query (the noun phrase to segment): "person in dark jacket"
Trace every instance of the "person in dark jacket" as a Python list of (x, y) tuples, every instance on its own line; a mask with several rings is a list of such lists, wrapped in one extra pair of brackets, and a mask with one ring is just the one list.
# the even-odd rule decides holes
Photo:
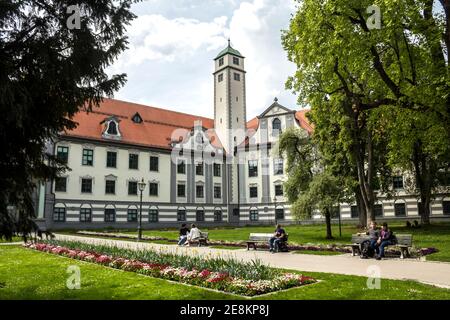
[(385, 247), (389, 246), (394, 244), (392, 240), (392, 233), (389, 229), (387, 223), (383, 223), (382, 228), (380, 232), (380, 236), (378, 241), (377, 241), (379, 248), (379, 253), (376, 259), (381, 260), (384, 256)]
[(179, 238), (178, 245), (184, 245), (187, 240), (188, 235), (190, 230), (189, 229), (186, 225), (187, 224), (183, 223), (179, 231)]

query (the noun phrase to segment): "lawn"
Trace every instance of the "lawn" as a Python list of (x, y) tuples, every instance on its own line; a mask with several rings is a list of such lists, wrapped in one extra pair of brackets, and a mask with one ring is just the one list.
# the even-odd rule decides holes
[[(404, 233), (413, 234), (413, 245), (418, 248), (427, 247), (432, 247), (437, 248), (439, 252), (427, 256), (427, 260), (443, 261), (450, 262), (450, 223), (434, 223), (427, 227), (422, 227), (415, 229), (406, 227), (404, 222), (391, 222), (389, 224), (394, 232), (398, 234)], [(346, 244), (350, 243), (351, 235), (359, 231), (356, 226), (347, 224), (342, 226), (342, 236), (339, 236), (339, 230), (337, 225), (333, 225), (333, 233), (334, 239), (330, 240), (325, 239), (325, 225), (292, 225), (284, 227), (289, 234), (289, 243), (306, 244), (306, 243), (315, 244)], [(220, 229), (216, 228), (202, 228), (203, 231), (208, 231), (210, 240), (225, 240), (232, 241), (247, 240), (250, 233), (273, 233), (274, 226), (265, 226), (255, 227), (228, 228), (224, 228)], [(157, 236), (164, 237), (175, 240), (178, 236), (178, 230), (145, 230), (144, 234), (150, 236)], [(123, 233), (135, 233), (135, 231), (129, 231)]]
[[(223, 299), (227, 300), (241, 298), (238, 296), (210, 291), (205, 289), (173, 283), (167, 281), (144, 276), (131, 272), (126, 272), (68, 258), (35, 251), (17, 246), (0, 246), (0, 299)], [(256, 299), (406, 299), (450, 299), (450, 290), (422, 284), (413, 281), (381, 280), (381, 290), (371, 290), (367, 288), (366, 283), (367, 279), (363, 277), (318, 273), (303, 273), (321, 280), (319, 283), (293, 289), (264, 296)], [(69, 265), (76, 265), (80, 267), (81, 273), (81, 290), (70, 290), (66, 288), (66, 281), (68, 277), (66, 270)]]

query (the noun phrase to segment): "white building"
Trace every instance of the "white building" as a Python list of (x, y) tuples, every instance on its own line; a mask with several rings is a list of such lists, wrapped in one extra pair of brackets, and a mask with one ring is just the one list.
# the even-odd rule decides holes
[[(110, 227), (135, 228), (140, 210), (140, 194), (137, 183), (143, 179), (146, 185), (142, 195), (143, 228), (158, 228), (178, 225), (182, 222), (196, 222), (201, 225), (214, 224), (255, 224), (280, 222), (288, 223), (293, 221), (288, 205), (283, 195), (283, 183), (287, 178), (282, 159), (272, 151), (280, 133), (288, 127), (297, 127), (309, 134), (313, 131), (305, 116), (307, 110), (296, 111), (280, 105), (277, 99), (259, 116), (247, 122), (246, 117), (246, 94), (244, 57), (229, 45), (215, 58), (214, 87), (214, 120), (202, 117), (106, 98), (99, 107), (88, 113), (79, 111), (74, 120), (80, 124), (76, 129), (60, 134), (57, 141), (49, 147), (55, 155), (66, 160), (70, 170), (56, 180), (41, 185), (36, 196), (38, 219), (46, 223), (48, 228), (78, 228), (82, 229)], [(403, 177), (394, 177), (393, 185), (399, 190), (395, 199), (380, 202), (377, 208), (378, 214), (384, 217), (408, 217), (418, 219), (417, 197), (407, 194), (403, 189)], [(441, 195), (432, 204), (432, 215), (438, 217), (450, 216), (450, 197)], [(342, 204), (339, 211), (343, 219), (357, 219), (356, 206)]]

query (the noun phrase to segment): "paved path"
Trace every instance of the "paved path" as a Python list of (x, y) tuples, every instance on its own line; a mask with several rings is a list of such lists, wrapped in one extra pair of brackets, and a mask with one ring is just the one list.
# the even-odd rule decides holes
[(274, 267), (290, 269), (302, 271), (335, 273), (339, 274), (363, 276), (369, 276), (373, 274), (369, 271), (371, 266), (378, 266), (381, 278), (405, 280), (409, 279), (450, 289), (450, 263), (436, 262), (427, 262), (414, 259), (390, 259), (378, 261), (373, 259), (360, 259), (347, 254), (332, 256), (327, 256), (287, 253), (281, 253), (273, 254), (267, 251), (257, 251), (216, 249), (208, 247), (179, 247), (175, 245), (166, 245), (150, 243), (141, 243), (119, 240), (113, 240), (57, 234), (55, 238), (63, 240), (73, 240), (98, 244), (113, 244), (121, 247), (133, 249), (147, 249), (151, 248), (165, 252), (173, 252), (179, 254), (190, 254), (197, 255), (231, 257), (244, 261), (254, 260), (256, 258), (269, 265)]

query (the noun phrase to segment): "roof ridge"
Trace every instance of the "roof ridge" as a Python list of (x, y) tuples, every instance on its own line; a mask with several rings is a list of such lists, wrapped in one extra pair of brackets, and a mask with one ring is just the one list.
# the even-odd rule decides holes
[(160, 107), (157, 107), (146, 105), (139, 103), (121, 100), (119, 99), (107, 98), (103, 98), (103, 100), (109, 100), (122, 102), (130, 104), (133, 104), (137, 106), (143, 107), (156, 109), (164, 111), (171, 112), (179, 114), (184, 115), (195, 117), (197, 117), (209, 120), (213, 120), (212, 118), (208, 118), (203, 116), (196, 115), (178, 111), (173, 110), (169, 109), (165, 109)]

